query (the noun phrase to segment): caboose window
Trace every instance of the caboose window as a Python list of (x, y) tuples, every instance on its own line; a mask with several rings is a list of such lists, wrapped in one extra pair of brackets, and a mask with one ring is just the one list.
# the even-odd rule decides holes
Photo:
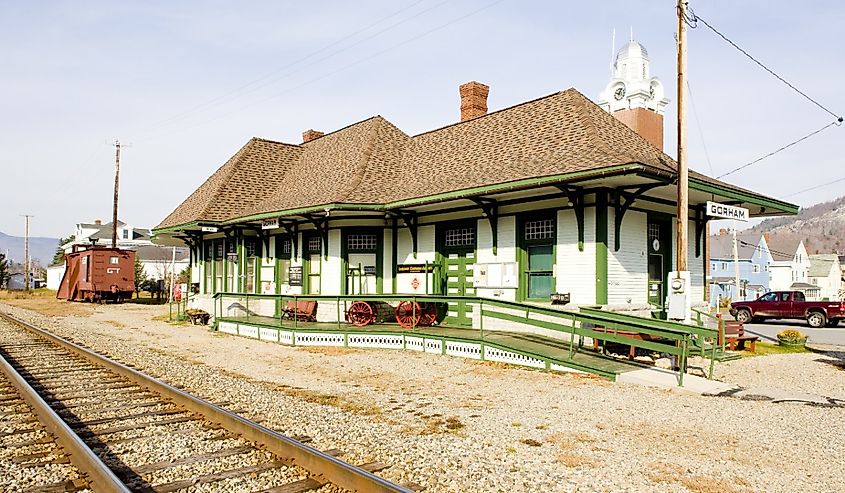
[(119, 264), (119, 257), (115, 256), (111, 256), (110, 259), (110, 264), (115, 265)]

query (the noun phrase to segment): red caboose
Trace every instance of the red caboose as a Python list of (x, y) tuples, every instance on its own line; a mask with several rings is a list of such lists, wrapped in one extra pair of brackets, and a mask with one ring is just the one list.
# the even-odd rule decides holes
[(87, 250), (75, 251), (66, 255), (66, 269), (57, 294), (57, 298), (75, 301), (93, 301), (110, 300), (118, 302), (131, 297), (135, 289), (135, 273), (134, 268), (136, 252), (117, 248), (95, 247)]

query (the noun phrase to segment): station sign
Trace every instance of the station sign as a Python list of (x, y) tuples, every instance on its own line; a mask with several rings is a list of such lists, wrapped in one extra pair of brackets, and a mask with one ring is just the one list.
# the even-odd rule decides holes
[(202, 226), (201, 229), (202, 232), (214, 233), (218, 232), (218, 228), (213, 226)]
[(397, 273), (432, 273), (434, 269), (434, 264), (397, 264)]
[(262, 230), (274, 229), (279, 228), (279, 221), (278, 217), (273, 219), (266, 219), (262, 221), (262, 225), (261, 226)]
[(289, 266), (289, 286), (302, 286), (303, 280), (303, 266)]
[(717, 217), (737, 220), (742, 221), (749, 221), (749, 209), (722, 204), (715, 202), (707, 201), (706, 205), (707, 215), (713, 217)]

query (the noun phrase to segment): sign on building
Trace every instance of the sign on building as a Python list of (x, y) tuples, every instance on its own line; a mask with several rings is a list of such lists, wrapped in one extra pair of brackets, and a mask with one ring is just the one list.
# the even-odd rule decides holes
[(749, 209), (722, 204), (715, 202), (708, 201), (706, 204), (707, 210), (707, 216), (716, 217), (739, 220), (740, 221), (748, 221), (749, 217)]
[(266, 219), (262, 221), (262, 230), (274, 229), (279, 228), (279, 221), (278, 217), (273, 219)]
[(303, 278), (303, 266), (290, 266), (289, 271), (289, 286), (302, 286)]
[(202, 232), (214, 233), (218, 232), (218, 228), (213, 226), (202, 226), (201, 229)]

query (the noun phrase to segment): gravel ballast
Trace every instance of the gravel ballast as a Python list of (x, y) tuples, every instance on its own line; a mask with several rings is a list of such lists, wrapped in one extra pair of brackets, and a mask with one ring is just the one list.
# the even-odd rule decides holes
[[(838, 491), (845, 480), (845, 429), (845, 409), (711, 397), (613, 383), (588, 376), (547, 373), (503, 365), (394, 350), (297, 348), (209, 332), (203, 327), (170, 325), (151, 318), (166, 312), (165, 308), (126, 304), (97, 306), (90, 316), (49, 317), (1, 304), (1, 309), (213, 401), (228, 402), (227, 407), (289, 435), (308, 435), (319, 449), (338, 448), (346, 452), (345, 459), (353, 463), (380, 461), (392, 466), (378, 473), (391, 481), (419, 483), (429, 492), (686, 491)], [(845, 376), (834, 355), (800, 354), (750, 358), (717, 365), (718, 378), (741, 386), (760, 385), (845, 398)]]

